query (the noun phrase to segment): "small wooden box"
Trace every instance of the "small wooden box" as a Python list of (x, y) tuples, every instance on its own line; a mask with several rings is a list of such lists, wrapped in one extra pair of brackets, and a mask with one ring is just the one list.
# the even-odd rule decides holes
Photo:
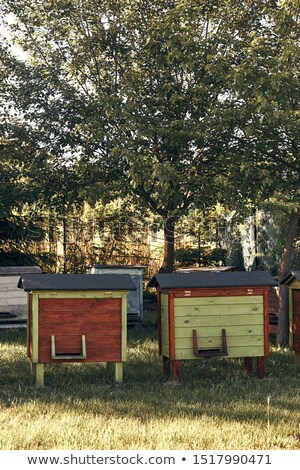
[(114, 362), (116, 366), (115, 378), (117, 382), (121, 382), (123, 375), (122, 363), (126, 360), (127, 338), (127, 297), (128, 291), (136, 289), (129, 275), (93, 275), (35, 274), (20, 277), (18, 286), (28, 292), (28, 330), (27, 339), (28, 355), (30, 359), (37, 384), (41, 386), (44, 382), (44, 364), (55, 362)]
[(289, 340), (291, 349), (294, 351), (295, 357), (295, 365), (300, 367), (300, 271), (295, 271), (287, 274), (281, 282), (282, 285), (288, 286), (289, 290), (289, 309), (290, 331)]
[(171, 365), (173, 379), (178, 380), (181, 360), (208, 357), (245, 357), (245, 372), (249, 374), (252, 370), (252, 358), (257, 357), (258, 376), (263, 377), (265, 373), (265, 358), (269, 352), (268, 288), (277, 284), (268, 272), (256, 271), (258, 272), (201, 272), (158, 274), (151, 279), (149, 286), (156, 286), (158, 298), (159, 351), (163, 358), (164, 370), (167, 371), (167, 365)]

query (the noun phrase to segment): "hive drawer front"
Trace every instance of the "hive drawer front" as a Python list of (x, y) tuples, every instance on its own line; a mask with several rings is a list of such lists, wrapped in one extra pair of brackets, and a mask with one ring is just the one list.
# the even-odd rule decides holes
[[(84, 299), (72, 298), (41, 299), (39, 301), (39, 363), (72, 361), (73, 362), (108, 362), (121, 361), (121, 329), (122, 316), (121, 311), (122, 300), (118, 298), (90, 298)], [(82, 358), (82, 340), (83, 336), (86, 349), (86, 357)], [(55, 344), (55, 359), (51, 348), (51, 342)]]

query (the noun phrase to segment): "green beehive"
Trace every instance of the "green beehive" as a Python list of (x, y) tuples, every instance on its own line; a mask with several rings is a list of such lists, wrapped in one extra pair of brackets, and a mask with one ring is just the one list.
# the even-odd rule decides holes
[(285, 277), (281, 282), (282, 285), (287, 285), (289, 288), (289, 317), (290, 331), (289, 340), (291, 349), (294, 351), (295, 357), (295, 364), (300, 368), (300, 271), (296, 271), (288, 273)]
[(276, 282), (268, 272), (256, 271), (254, 272), (225, 272), (221, 273), (201, 272), (157, 274), (151, 280), (148, 286), (157, 287), (158, 305), (159, 350), (162, 356), (165, 372), (170, 364), (173, 379), (178, 380), (181, 360), (198, 360), (204, 357), (245, 357), (245, 372), (250, 373), (252, 369), (252, 358), (256, 357), (259, 378), (265, 376), (265, 358), (269, 353), (268, 294), (269, 286), (275, 286)]

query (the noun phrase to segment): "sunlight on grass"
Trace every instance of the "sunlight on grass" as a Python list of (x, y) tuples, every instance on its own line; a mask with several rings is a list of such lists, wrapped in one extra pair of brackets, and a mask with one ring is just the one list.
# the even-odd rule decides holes
[[(34, 386), (26, 353), (26, 332), (15, 330), (0, 331), (0, 385), (0, 448), (8, 450), (27, 449), (242, 449), (299, 449), (300, 421), (300, 371), (294, 367), (292, 352), (273, 347), (267, 366), (267, 378), (261, 381), (255, 377), (243, 378), (243, 360), (219, 360), (215, 359), (183, 362), (181, 383), (177, 386), (163, 377), (160, 357), (157, 352), (157, 332), (154, 323), (128, 330), (128, 361), (124, 367), (125, 383), (117, 386), (113, 383), (113, 372), (103, 364), (47, 364), (45, 377), (46, 385), (45, 389), (38, 389)], [(270, 404), (269, 415), (270, 425), (268, 429), (267, 401), (269, 396)]]

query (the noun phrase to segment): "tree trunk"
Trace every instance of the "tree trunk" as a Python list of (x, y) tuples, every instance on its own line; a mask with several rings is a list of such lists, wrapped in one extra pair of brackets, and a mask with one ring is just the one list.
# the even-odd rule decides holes
[[(283, 249), (282, 256), (279, 268), (279, 283), (283, 278), (290, 270), (293, 250), (294, 240), (296, 236), (300, 212), (300, 207), (296, 210), (292, 210), (291, 212), (286, 234), (285, 245)], [(277, 343), (281, 346), (287, 346), (289, 338), (289, 308), (288, 287), (284, 286), (280, 286), (279, 295), (279, 307), (278, 326)]]
[(174, 267), (174, 257), (175, 253), (174, 244), (174, 235), (176, 219), (173, 216), (168, 218), (164, 218), (164, 258), (163, 263), (160, 269), (160, 272), (171, 273)]

